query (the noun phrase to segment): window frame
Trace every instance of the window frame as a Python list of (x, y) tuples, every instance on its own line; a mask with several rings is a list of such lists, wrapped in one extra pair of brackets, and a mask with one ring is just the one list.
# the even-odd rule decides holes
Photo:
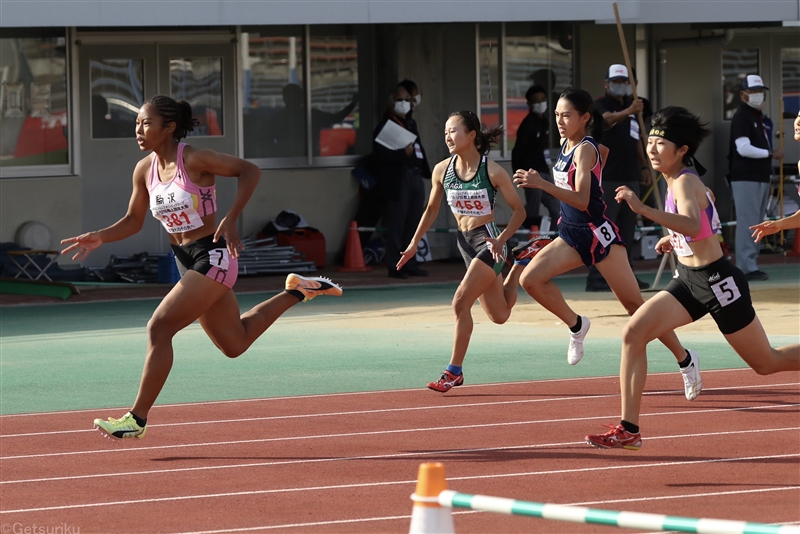
[[(303, 87), (305, 108), (304, 112), (305, 128), (306, 155), (294, 157), (262, 157), (246, 159), (263, 169), (313, 169), (347, 167), (354, 165), (364, 154), (319, 157), (313, 155), (313, 139), (311, 95), (312, 91), (311, 52), (311, 39), (313, 34), (324, 34), (326, 28), (341, 26), (351, 26), (355, 27), (354, 34), (359, 46), (359, 70), (361, 70), (362, 56), (360, 52), (361, 48), (374, 45), (374, 40), (371, 36), (371, 32), (360, 32), (357, 25), (344, 24), (332, 25), (305, 25), (293, 25), (294, 29), (301, 26), (303, 35), (302, 54)], [(271, 26), (257, 25), (259, 26), (241, 26), (237, 28), (238, 35), (262, 28), (275, 28)], [(244, 104), (244, 67), (240, 66), (239, 71), (240, 83), (240, 103)], [(238, 111), (241, 125), (243, 122), (243, 108), (240, 104)], [(240, 145), (240, 156), (244, 158), (244, 141)], [(365, 99), (361, 98), (359, 102), (359, 113), (363, 113), (361, 107)], [(370, 43), (363, 44), (362, 40), (369, 36)]]
[(75, 134), (76, 130), (74, 122), (75, 111), (73, 86), (74, 64), (74, 48), (73, 29), (66, 27), (62, 28), (4, 28), (2, 39), (27, 38), (64, 37), (65, 46), (65, 62), (64, 71), (66, 96), (65, 94), (67, 124), (66, 128), (67, 136), (67, 163), (44, 165), (26, 165), (0, 166), (0, 180), (9, 179), (71, 177), (76, 176)]

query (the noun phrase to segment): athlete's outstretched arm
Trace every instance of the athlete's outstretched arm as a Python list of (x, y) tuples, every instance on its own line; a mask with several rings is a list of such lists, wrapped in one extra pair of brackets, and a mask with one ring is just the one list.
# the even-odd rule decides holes
[(590, 144), (583, 144), (576, 149), (574, 160), (574, 164), (576, 168), (575, 190), (563, 189), (543, 179), (536, 170), (531, 169), (527, 171), (520, 169), (515, 172), (513, 182), (519, 188), (537, 188), (580, 210), (586, 210), (589, 203), (591, 187), (591, 170), (597, 162), (597, 153)]
[[(126, 214), (118, 221), (112, 225), (101, 230), (88, 232), (81, 235), (61, 240), (61, 244), (70, 244), (60, 253), (65, 254), (78, 249), (71, 259), (80, 261), (84, 260), (92, 250), (99, 248), (104, 243), (122, 240), (139, 232), (143, 226), (149, 204), (149, 200), (146, 182), (147, 176), (150, 167), (150, 156), (139, 161), (134, 171), (132, 179), (132, 192)], [(153, 153), (151, 157), (157, 157)]]
[(408, 247), (401, 253), (401, 257), (396, 266), (396, 270), (400, 270), (408, 260), (416, 254), (418, 244), (435, 220), (438, 214), (444, 193), (443, 181), (446, 168), (450, 160), (445, 160), (436, 165), (432, 173), (432, 188), (429, 196), (429, 200), (425, 210), (421, 218), (416, 231)]
[(500, 192), (508, 205), (513, 211), (511, 218), (502, 233), (495, 239), (487, 238), (486, 241), (489, 242), (492, 248), (491, 250), (497, 261), (504, 261), (502, 254), (503, 245), (512, 237), (522, 224), (526, 217), (525, 209), (519, 197), (507, 172), (500, 165), (489, 159), (488, 166), (490, 180), (495, 188)]
[[(678, 209), (678, 213), (669, 213), (644, 205), (641, 201), (630, 189), (625, 186), (617, 187), (615, 199), (618, 203), (626, 200), (632, 211), (674, 231), (692, 237), (697, 236), (701, 230), (701, 211), (696, 197), (695, 180), (694, 175), (686, 173), (673, 180), (672, 189), (674, 198)], [(705, 186), (702, 193), (705, 194)]]
[(220, 236), (224, 235), (229, 254), (236, 259), (239, 255), (239, 250), (244, 248), (238, 234), (237, 220), (255, 190), (261, 175), (261, 170), (255, 165), (243, 159), (208, 149), (193, 150), (186, 158), (185, 164), (187, 169), (198, 174), (207, 173), (224, 177), (236, 177), (238, 181), (236, 195), (229, 211), (220, 221), (213, 238), (214, 243), (218, 241)]

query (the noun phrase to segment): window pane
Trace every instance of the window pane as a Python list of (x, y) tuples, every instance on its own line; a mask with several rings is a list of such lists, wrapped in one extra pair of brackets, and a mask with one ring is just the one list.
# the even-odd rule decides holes
[(170, 69), (171, 97), (176, 100), (182, 99), (191, 104), (194, 117), (201, 123), (187, 136), (219, 136), (223, 134), (222, 93), (222, 58), (181, 58), (179, 59), (170, 59)]
[(749, 74), (759, 74), (759, 54), (758, 49), (727, 49), (722, 51), (723, 96), (724, 116), (725, 120), (730, 120), (738, 108), (741, 102), (740, 97), (741, 80)]
[(112, 138), (135, 138), (135, 124), (139, 109), (143, 103), (143, 73), (144, 63), (142, 59), (101, 59), (90, 63), (92, 135), (93, 139)]
[(68, 129), (66, 61), (66, 38), (62, 36), (1, 38), (0, 43), (0, 101), (2, 108), (0, 115), (0, 167), (69, 164), (67, 135)]
[(800, 48), (786, 48), (781, 50), (783, 115), (783, 118), (794, 119), (800, 110)]
[(348, 27), (339, 27), (330, 30), (323, 27), (315, 29), (310, 42), (312, 155), (323, 157), (355, 154), (356, 137), (359, 126), (359, 115), (357, 109), (358, 75), (358, 48), (356, 34)]
[(501, 123), (500, 112), (499, 52), (500, 36), (500, 24), (480, 24), (479, 53), (480, 99), (480, 116), (482, 124), (488, 127), (492, 127)]
[(242, 57), (246, 57), (244, 68), (244, 105), (243, 110), (244, 156), (248, 158), (281, 157), (306, 157), (306, 112), (303, 73), (303, 34), (301, 28), (291, 29), (280, 35), (256, 29), (242, 33)]
[[(572, 86), (572, 29), (570, 25), (539, 23), (541, 24), (508, 24), (506, 28), (505, 48), (507, 115), (505, 122), (507, 132), (509, 156), (515, 144), (518, 127), (529, 111), (525, 95), (528, 89), (535, 85), (541, 86), (547, 96), (547, 107), (546, 116), (551, 117), (559, 95), (568, 87)], [(555, 131), (551, 124), (550, 132), (552, 137)]]

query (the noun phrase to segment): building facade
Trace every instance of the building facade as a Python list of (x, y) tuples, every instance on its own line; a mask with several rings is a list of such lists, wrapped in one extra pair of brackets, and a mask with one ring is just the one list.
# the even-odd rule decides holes
[[(508, 165), (517, 127), (527, 111), (524, 93), (535, 82), (548, 88), (550, 111), (559, 93), (568, 87), (580, 87), (599, 97), (608, 65), (625, 62), (611, 2), (592, 0), (567, 2), (525, 1), (448, 2), (380, 1), (176, 1), (148, 2), (104, 0), (64, 2), (4, 0), (0, 6), (0, 242), (14, 241), (19, 228), (28, 221), (40, 221), (51, 231), (54, 248), (60, 239), (113, 224), (127, 210), (133, 166), (143, 156), (135, 146), (134, 121), (140, 104), (155, 93), (189, 100), (200, 123), (187, 142), (247, 158), (263, 168), (262, 180), (240, 220), (242, 235), (254, 234), (283, 209), (292, 209), (325, 234), (330, 260), (343, 249), (348, 222), (354, 217), (360, 190), (350, 172), (356, 159), (370, 151), (373, 129), (388, 105), (388, 95), (400, 79), (415, 80), (423, 97), (415, 115), (431, 165), (448, 156), (442, 137), (444, 121), (453, 109), (474, 109), (486, 125), (505, 124), (506, 136), (490, 156)], [(710, 124), (714, 132), (697, 156), (709, 170), (704, 180), (716, 193), (722, 219), (731, 217), (730, 191), (726, 180), (729, 120), (738, 103), (738, 81), (748, 73), (759, 73), (770, 88), (763, 111), (773, 119), (773, 133), (788, 132), (786, 162), (797, 162), (800, 150), (791, 139), (791, 124), (800, 104), (800, 1), (789, 0), (678, 2), (639, 0), (617, 3), (630, 58), (638, 74), (638, 93), (650, 99), (655, 109), (670, 104), (686, 106)], [(169, 251), (167, 238), (155, 220), (148, 220), (140, 234), (120, 243), (108, 244), (89, 257), (88, 265), (104, 265), (110, 255)], [(431, 236), (435, 258), (451, 254), (454, 239), (442, 234)], [(235, 180), (218, 179), (218, 195), (222, 211), (234, 197)], [(453, 227), (452, 217), (442, 209), (436, 227)], [(509, 215), (500, 205), (499, 222)]]

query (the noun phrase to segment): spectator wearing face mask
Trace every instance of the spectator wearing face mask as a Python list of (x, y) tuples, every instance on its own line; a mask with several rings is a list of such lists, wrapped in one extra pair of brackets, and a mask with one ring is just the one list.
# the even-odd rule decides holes
[(768, 274), (758, 269), (757, 261), (760, 245), (752, 239), (750, 227), (762, 222), (765, 217), (769, 191), (770, 176), (772, 172), (772, 159), (781, 159), (784, 155), (782, 149), (772, 149), (765, 124), (766, 118), (760, 109), (763, 104), (766, 90), (762, 78), (757, 75), (747, 75), (742, 79), (740, 93), (741, 103), (731, 120), (731, 129), (729, 145), (730, 179), (736, 215), (735, 248), (735, 263), (750, 281), (762, 281), (768, 279)]
[(411, 106), (411, 111), (407, 114), (406, 118), (411, 118), (416, 108), (421, 104), (422, 100), (422, 96), (418, 88), (417, 84), (413, 81), (408, 79), (403, 79), (398, 85), (402, 86), (412, 97)]
[[(640, 196), (640, 183), (649, 184), (652, 178), (640, 139), (640, 133), (637, 114), (643, 110), (643, 100), (631, 98), (633, 93), (626, 65), (614, 64), (609, 67), (605, 81), (605, 95), (594, 102), (594, 108), (602, 115), (604, 123), (603, 144), (610, 150), (602, 174), (603, 200), (607, 206), (605, 214), (618, 228), (619, 234), (627, 250), (628, 261), (632, 266), (631, 251), (635, 234), (637, 215), (624, 203), (618, 203), (615, 199), (615, 190), (624, 185)], [(611, 291), (607, 282), (595, 267), (591, 266), (586, 285), (586, 291)], [(637, 279), (640, 289), (646, 289), (650, 285)]]
[[(545, 89), (539, 85), (533, 85), (526, 92), (526, 99), (530, 112), (522, 121), (517, 129), (516, 140), (512, 153), (512, 169), (528, 171), (535, 170), (546, 180), (553, 183), (550, 167), (545, 156), (545, 151), (549, 146), (549, 129), (550, 119), (547, 113), (547, 97)], [(534, 225), (541, 227), (542, 216), (539, 215), (539, 206), (541, 202), (545, 207), (554, 227), (559, 216), (560, 202), (552, 196), (537, 188), (525, 188), (526, 209), (526, 218), (523, 224), (524, 229)]]
[(417, 136), (414, 142), (401, 149), (393, 150), (373, 140), (373, 154), (379, 191), (385, 203), (383, 214), (383, 223), (386, 228), (385, 239), (385, 258), (389, 277), (406, 279), (410, 276), (427, 276), (428, 273), (420, 268), (416, 258), (412, 258), (399, 270), (395, 269), (403, 251), (414, 235), (417, 224), (423, 213), (425, 201), (425, 188), (423, 179), (430, 179), (431, 173), (419, 136), (416, 122), (409, 116), (413, 98), (404, 86), (398, 85), (389, 97), (389, 106), (383, 118), (374, 131), (372, 139), (376, 139), (388, 121), (392, 121)]

